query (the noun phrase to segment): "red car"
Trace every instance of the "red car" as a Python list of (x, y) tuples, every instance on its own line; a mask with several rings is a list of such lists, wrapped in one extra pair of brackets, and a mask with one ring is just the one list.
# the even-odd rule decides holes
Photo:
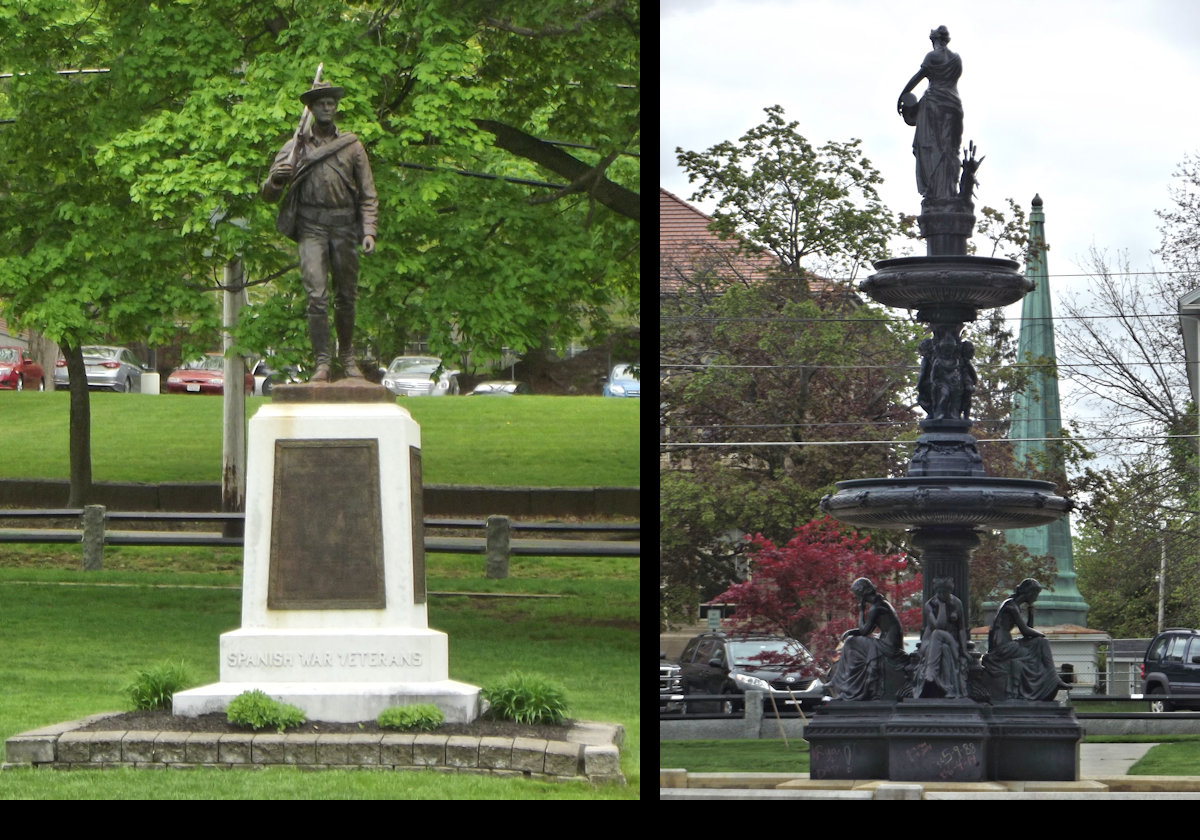
[[(214, 353), (187, 363), (182, 367), (173, 371), (167, 379), (166, 392), (172, 394), (195, 393), (221, 395), (224, 387), (223, 355)], [(244, 389), (246, 394), (253, 394), (254, 382), (252, 372), (246, 371), (244, 379)]]
[(27, 350), (13, 346), (0, 347), (0, 388), (17, 390), (32, 389), (45, 391), (45, 382), (42, 368), (32, 360)]

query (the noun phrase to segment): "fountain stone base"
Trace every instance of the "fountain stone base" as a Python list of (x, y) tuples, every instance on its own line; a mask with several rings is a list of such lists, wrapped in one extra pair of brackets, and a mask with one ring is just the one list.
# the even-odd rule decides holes
[(804, 732), (810, 747), (810, 775), (811, 779), (919, 781), (1073, 781), (1078, 779), (1079, 745), (1083, 733), (1072, 709), (1054, 703), (1014, 701), (989, 706), (966, 699), (906, 699), (895, 702), (873, 701), (833, 701), (817, 712)]

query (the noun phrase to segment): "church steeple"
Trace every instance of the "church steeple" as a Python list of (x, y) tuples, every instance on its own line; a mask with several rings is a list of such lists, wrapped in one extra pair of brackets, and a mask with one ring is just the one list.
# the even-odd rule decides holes
[[(1019, 466), (1030, 454), (1054, 452), (1047, 439), (1061, 437), (1062, 428), (1054, 337), (1052, 308), (1047, 265), (1043, 203), (1039, 195), (1034, 195), (1029, 220), (1030, 244), (1025, 275), (1034, 281), (1036, 287), (1023, 299), (1018, 346), (1018, 362), (1023, 363), (1030, 359), (1048, 360), (1052, 366), (1035, 368), (1025, 388), (1014, 400), (1010, 437), (1014, 442), (1014, 455)], [(1064, 517), (1047, 526), (1006, 531), (1007, 542), (1024, 545), (1031, 555), (1053, 555), (1058, 571), (1051, 591), (1044, 591), (1037, 600), (1038, 624), (1043, 625), (1073, 624), (1086, 627), (1088, 606), (1076, 587), (1069, 519)], [(1061, 470), (1062, 464), (1052, 465)]]

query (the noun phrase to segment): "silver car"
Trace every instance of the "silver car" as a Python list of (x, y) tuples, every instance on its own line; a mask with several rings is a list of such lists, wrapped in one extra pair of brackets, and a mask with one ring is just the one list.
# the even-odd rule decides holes
[(433, 396), (456, 395), (460, 392), (458, 378), (459, 371), (443, 367), (441, 359), (435, 357), (413, 356), (401, 356), (395, 358), (383, 374), (382, 383), (392, 393), (402, 396)]
[(606, 397), (619, 397), (640, 398), (640, 365), (622, 364), (617, 364), (612, 369), (609, 376), (604, 382), (602, 389), (602, 395)]
[[(86, 376), (89, 388), (110, 390), (126, 393), (140, 391), (141, 377), (145, 367), (128, 348), (107, 346), (84, 346), (82, 350), (86, 371)], [(55, 369), (54, 379), (56, 388), (66, 388), (69, 384), (69, 377), (65, 360), (60, 358)]]

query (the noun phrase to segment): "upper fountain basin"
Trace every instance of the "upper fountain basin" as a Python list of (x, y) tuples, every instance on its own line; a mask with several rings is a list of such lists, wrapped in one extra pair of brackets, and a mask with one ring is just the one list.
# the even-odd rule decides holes
[(874, 263), (877, 272), (859, 283), (860, 290), (874, 300), (887, 306), (918, 310), (917, 319), (928, 322), (947, 320), (972, 321), (979, 310), (1008, 306), (1020, 300), (1034, 288), (1034, 282), (1019, 272), (1017, 262), (1006, 259), (970, 256), (925, 256), (887, 259)]

